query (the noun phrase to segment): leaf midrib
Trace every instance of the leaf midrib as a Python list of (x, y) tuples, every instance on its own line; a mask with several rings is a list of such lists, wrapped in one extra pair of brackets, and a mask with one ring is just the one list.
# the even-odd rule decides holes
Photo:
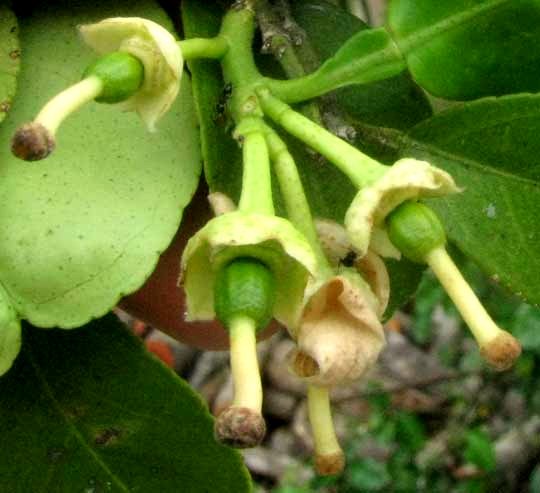
[(467, 165), (474, 168), (480, 172), (499, 176), (504, 179), (513, 180), (534, 187), (538, 187), (539, 185), (538, 181), (513, 174), (510, 173), (501, 169), (492, 167), (479, 161), (467, 158), (462, 155), (450, 152), (442, 149), (434, 144), (427, 143), (423, 141), (414, 139), (406, 135), (403, 135), (400, 155), (407, 155), (402, 151), (406, 144), (409, 147), (425, 150), (432, 154), (449, 160)]
[[(28, 357), (36, 375), (36, 377), (40, 383), (46, 396), (51, 402), (54, 408), (66, 424), (71, 433), (94, 460), (109, 476), (116, 486), (118, 486), (121, 490), (129, 493), (130, 491), (129, 487), (111, 471), (95, 451), (90, 446), (76, 426), (70, 421), (62, 409), (40, 368), (32, 352), (32, 348), (27, 345), (26, 349)], [(43, 493), (47, 493), (45, 489)]]
[[(438, 35), (448, 32), (457, 27), (459, 27), (475, 19), (480, 15), (490, 10), (495, 9), (510, 2), (510, 0), (491, 0), (475, 7), (470, 8), (464, 11), (446, 18), (426, 28), (415, 31), (409, 34), (403, 38), (397, 43), (401, 50), (405, 56), (411, 51), (417, 48)], [(395, 36), (393, 30), (389, 26), (389, 31)]]

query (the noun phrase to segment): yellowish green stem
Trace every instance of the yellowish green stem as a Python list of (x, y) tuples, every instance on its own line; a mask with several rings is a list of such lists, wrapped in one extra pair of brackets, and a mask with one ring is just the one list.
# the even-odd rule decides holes
[(314, 224), (310, 209), (295, 162), (286, 145), (274, 130), (266, 126), (266, 139), (274, 169), (279, 182), (281, 191), (284, 199), (288, 217), (295, 226), (306, 238), (309, 242), (317, 258), (321, 273), (329, 276), (332, 274), (331, 269), (322, 249)]
[(387, 171), (386, 167), (364, 154), (354, 147), (294, 110), (274, 96), (266, 89), (258, 89), (257, 93), (260, 105), (264, 113), (290, 133), (324, 156), (346, 174), (356, 187), (361, 188), (372, 183)]
[(448, 294), (455, 304), (471, 331), (480, 346), (482, 346), (490, 341), (498, 334), (501, 329), (495, 324), (478, 299), (470, 286), (459, 271), (443, 246), (433, 249), (426, 257), (426, 261), (436, 275)]
[(101, 92), (103, 88), (103, 82), (97, 76), (91, 76), (84, 79), (63, 91), (57, 95), (46, 104), (35, 118), (34, 122), (41, 124), (54, 136), (58, 128), (65, 118), (85, 104), (95, 99)]
[(319, 473), (323, 475), (340, 473), (344, 467), (344, 454), (338, 442), (335, 432), (331, 413), (329, 393), (329, 388), (312, 385), (308, 385), (308, 414), (315, 444), (315, 464)]
[(479, 346), (482, 354), (487, 361), (497, 369), (502, 370), (510, 367), (521, 351), (519, 343), (512, 335), (498, 327), (486, 311), (469, 285), (455, 265), (444, 247), (440, 246), (434, 249), (426, 255), (425, 260), (431, 268), (455, 304), (464, 320), (469, 327)]
[(261, 412), (262, 406), (262, 388), (256, 350), (256, 329), (254, 321), (246, 317), (237, 317), (230, 324), (229, 330), (230, 334), (230, 357), (232, 374), (235, 388), (235, 392), (233, 406), (247, 408)]
[(273, 197), (272, 197), (270, 164), (267, 144), (262, 130), (258, 129), (259, 123), (257, 118), (246, 117), (239, 126), (236, 133), (243, 139), (243, 168), (242, 191), (239, 203), (239, 209), (248, 212), (269, 215), (274, 215)]

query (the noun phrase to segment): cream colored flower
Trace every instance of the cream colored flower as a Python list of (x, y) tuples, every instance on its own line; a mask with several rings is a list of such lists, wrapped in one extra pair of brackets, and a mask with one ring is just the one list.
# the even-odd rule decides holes
[(213, 294), (215, 277), (219, 269), (234, 258), (241, 256), (255, 257), (265, 263), (272, 271), (275, 277), (277, 289), (273, 316), (280, 322), (287, 326), (296, 326), (302, 307), (304, 291), (309, 278), (317, 274), (317, 261), (306, 239), (285, 219), (273, 216), (235, 211), (215, 217), (190, 239), (184, 250), (181, 263), (181, 282), (186, 292), (187, 320), (210, 320), (214, 318)]
[(378, 301), (367, 284), (358, 273), (350, 271), (331, 278), (318, 287), (311, 296), (303, 312), (296, 334), (297, 348), (291, 356), (291, 365), (293, 372), (311, 384), (329, 386), (351, 382), (361, 377), (375, 362), (385, 342), (383, 328), (377, 316), (378, 308)]
[[(310, 384), (325, 386), (347, 383), (358, 379), (374, 364), (385, 342), (383, 328), (379, 320), (387, 306), (389, 295), (389, 279), (385, 265), (379, 257), (371, 252), (361, 259), (355, 256), (346, 232), (342, 226), (330, 220), (316, 220), (316, 226), (323, 250), (335, 274), (331, 278), (311, 280), (306, 290), (305, 305), (298, 325), (288, 329), (298, 346), (290, 355), (291, 370)], [(349, 267), (343, 264), (344, 259), (350, 256), (353, 252)]]
[(460, 191), (449, 174), (444, 171), (432, 166), (428, 162), (411, 159), (403, 159), (398, 161), (378, 180), (370, 186), (361, 189), (353, 200), (345, 216), (345, 226), (352, 242), (361, 257), (366, 254), (369, 248), (381, 256), (400, 258), (400, 253), (392, 244), (388, 238), (384, 224), (385, 217), (396, 207), (404, 201), (424, 197), (442, 196)]
[(149, 131), (155, 131), (155, 123), (170, 107), (176, 98), (179, 90), (183, 66), (183, 58), (178, 44), (174, 37), (163, 27), (149, 20), (134, 17), (130, 18), (117, 17), (106, 19), (95, 24), (84, 25), (79, 27), (82, 38), (89, 45), (99, 54), (103, 54), (115, 51), (121, 51), (129, 53), (139, 59), (144, 67), (144, 80), (140, 89), (130, 98), (126, 102), (119, 103), (124, 109), (136, 111), (147, 125)]

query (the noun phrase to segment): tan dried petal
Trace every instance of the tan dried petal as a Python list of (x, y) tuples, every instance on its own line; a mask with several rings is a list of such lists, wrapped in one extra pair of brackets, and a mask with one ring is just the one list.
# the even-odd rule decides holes
[(291, 355), (291, 369), (309, 383), (326, 386), (350, 382), (359, 378), (374, 364), (384, 344), (384, 335), (382, 326), (377, 317), (378, 301), (366, 283), (357, 274), (355, 278), (340, 275), (332, 278), (321, 285), (311, 297), (303, 313), (296, 336), (298, 346)]
[(403, 159), (396, 162), (381, 178), (371, 185), (360, 190), (354, 199), (346, 214), (345, 225), (353, 244), (362, 257), (370, 248), (379, 255), (400, 258), (400, 254), (390, 241), (385, 230), (384, 221), (387, 215), (396, 207), (404, 201), (424, 197), (442, 196), (460, 191), (449, 174), (444, 171), (432, 166), (428, 162), (411, 159)]
[(356, 253), (347, 232), (343, 226), (334, 221), (325, 219), (316, 219), (315, 224), (319, 239), (325, 255), (331, 266), (339, 272), (348, 258), (351, 262), (352, 266), (359, 272), (360, 272), (369, 285), (379, 302), (377, 309), (377, 314), (381, 317), (387, 307), (390, 291), (390, 285), (388, 273), (385, 265), (381, 258), (372, 251), (368, 251), (366, 255), (362, 258)]

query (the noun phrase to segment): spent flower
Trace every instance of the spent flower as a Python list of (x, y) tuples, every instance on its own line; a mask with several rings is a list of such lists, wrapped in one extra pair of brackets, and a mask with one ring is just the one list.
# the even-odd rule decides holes
[(157, 121), (171, 106), (178, 94), (183, 67), (183, 57), (177, 41), (170, 32), (158, 24), (146, 19), (133, 17), (119, 17), (106, 19), (94, 24), (83, 25), (79, 27), (82, 39), (98, 53), (103, 54), (114, 52), (127, 52), (140, 60), (144, 67), (144, 76), (142, 84), (138, 91), (125, 101), (119, 103), (124, 109), (136, 111), (144, 121), (150, 131), (155, 131), (155, 125)]

